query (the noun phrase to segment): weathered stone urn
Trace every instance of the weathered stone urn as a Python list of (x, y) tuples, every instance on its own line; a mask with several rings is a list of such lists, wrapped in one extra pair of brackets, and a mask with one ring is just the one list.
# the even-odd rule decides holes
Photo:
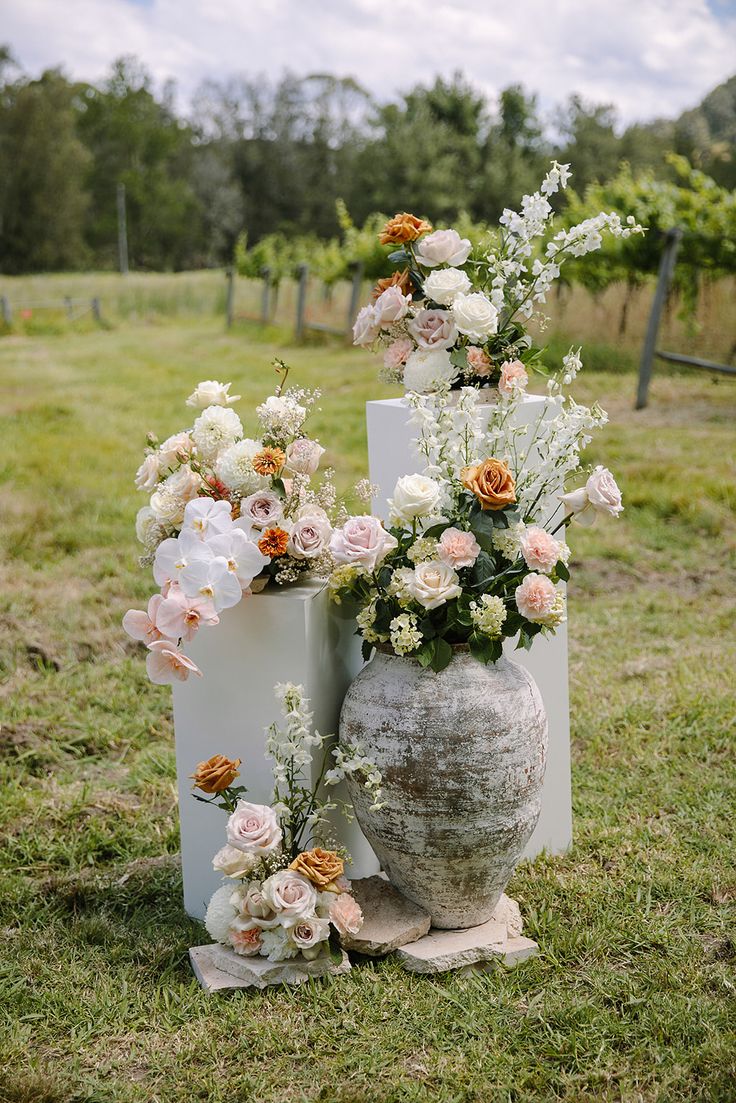
[(377, 652), (349, 688), (341, 711), (340, 740), (349, 746), (358, 744), (383, 773), (383, 809), (369, 812), (370, 799), (358, 780), (348, 784), (358, 821), (392, 883), (406, 896), (429, 912), (435, 927), (458, 930), (488, 921), (535, 827), (539, 815), (547, 749), (547, 721), (540, 694), (529, 672), (506, 657), (486, 666), (475, 660), (467, 650), (457, 649), (448, 667), (439, 673), (421, 667), (416, 660)]

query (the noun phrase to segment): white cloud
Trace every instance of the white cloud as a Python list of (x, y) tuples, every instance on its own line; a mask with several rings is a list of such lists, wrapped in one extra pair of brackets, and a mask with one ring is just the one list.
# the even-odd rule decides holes
[(185, 103), (201, 79), (238, 73), (280, 75), (286, 68), (300, 75), (319, 70), (354, 76), (378, 97), (387, 98), (398, 90), (458, 70), (491, 97), (514, 81), (537, 93), (547, 109), (577, 91), (590, 101), (615, 103), (623, 121), (673, 115), (692, 105), (735, 69), (736, 22), (729, 4), (711, 8), (705, 0), (532, 0), (439, 0), (431, 6), (422, 0), (395, 0), (382, 6), (371, 0), (220, 0), (66, 0), (3, 0), (1, 39), (10, 44), (23, 66), (33, 73), (60, 63), (74, 77), (99, 80), (116, 56), (131, 52), (143, 60), (159, 83), (174, 77)]

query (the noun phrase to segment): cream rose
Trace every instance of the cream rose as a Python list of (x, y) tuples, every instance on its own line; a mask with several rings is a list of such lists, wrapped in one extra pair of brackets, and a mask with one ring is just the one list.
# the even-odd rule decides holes
[(482, 342), (489, 336), (497, 332), (498, 322), (498, 311), (491, 301), (479, 291), (474, 293), (458, 295), (452, 302), (452, 311), (457, 329), (472, 340)]
[(457, 378), (458, 369), (452, 364), (448, 350), (440, 349), (417, 349), (408, 357), (404, 370), (403, 381), (406, 392), (427, 393), (437, 389), (441, 385), (445, 384), (449, 385)]
[(181, 462), (181, 456), (187, 457), (191, 455), (193, 448), (193, 442), (189, 434), (185, 432), (181, 432), (168, 438), (161, 445), (159, 449), (159, 455), (162, 468), (167, 469), (172, 467)]
[(398, 285), (392, 285), (380, 294), (373, 305), (373, 314), (376, 324), (385, 328), (396, 323), (406, 316), (411, 300), (411, 296), (405, 296)]
[(313, 559), (319, 556), (327, 549), (332, 533), (332, 527), (324, 510), (316, 506), (305, 506), (299, 512), (291, 530), (287, 550), (288, 554), (297, 559)]
[(412, 577), (407, 581), (407, 588), (413, 598), (426, 609), (433, 609), (459, 596), (462, 592), (458, 576), (454, 570), (445, 563), (429, 560), (416, 565), (412, 573)]
[(380, 326), (377, 321), (373, 306), (367, 304), (359, 312), (353, 326), (353, 344), (359, 346), (370, 346), (376, 339), (380, 331)]
[(135, 485), (137, 489), (147, 491), (152, 489), (158, 481), (161, 474), (161, 467), (160, 458), (158, 453), (150, 453), (145, 458), (143, 462), (136, 472), (135, 481)]
[(520, 546), (522, 555), (529, 569), (533, 571), (540, 571), (547, 575), (553, 570), (563, 553), (562, 545), (551, 535), (539, 526), (527, 526), (520, 536)]
[(398, 525), (411, 522), (415, 518), (430, 516), (438, 510), (441, 497), (441, 488), (436, 481), (420, 474), (413, 474), (400, 477), (394, 489), (393, 496), (388, 502), (391, 522)]
[(430, 273), (424, 282), (424, 292), (428, 299), (444, 306), (449, 306), (458, 295), (468, 293), (471, 288), (471, 283), (466, 273), (456, 268), (440, 268)]
[(451, 315), (446, 310), (428, 309), (423, 309), (408, 323), (408, 331), (413, 335), (419, 347), (426, 349), (448, 349), (453, 346), (457, 339), (457, 329)]
[(560, 496), (568, 516), (572, 514), (576, 522), (584, 526), (592, 525), (598, 513), (616, 517), (623, 511), (622, 496), (613, 476), (608, 469), (599, 465), (594, 469), (583, 488)]
[(297, 872), (287, 869), (278, 872), (267, 879), (262, 885), (262, 896), (264, 901), (278, 916), (280, 921), (287, 919), (298, 919), (313, 915), (317, 901), (317, 893), (310, 881)]
[(472, 533), (452, 527), (444, 530), (440, 538), (437, 548), (437, 554), (441, 561), (455, 570), (472, 566), (475, 562), (481, 550), (480, 546)]
[(258, 859), (254, 854), (248, 854), (236, 847), (226, 844), (215, 855), (212, 860), (213, 869), (224, 874), (225, 876), (235, 878), (242, 878), (248, 875), (255, 865)]
[(342, 527), (333, 531), (329, 546), (336, 563), (362, 566), (372, 571), (397, 544), (396, 539), (382, 527), (381, 521), (370, 515), (349, 517)]
[(263, 896), (262, 885), (258, 882), (253, 882), (249, 884), (241, 903), (242, 912), (258, 922), (271, 922), (275, 917), (275, 913)]
[(287, 446), (286, 453), (286, 466), (291, 473), (312, 476), (317, 470), (322, 456), (326, 450), (318, 442), (305, 438), (299, 438)]
[(186, 401), (186, 406), (202, 409), (212, 406), (220, 406), (225, 407), (239, 400), (240, 396), (229, 396), (230, 383), (225, 384), (212, 380), (208, 380), (199, 383), (193, 392)]
[(455, 229), (435, 231), (423, 238), (416, 248), (416, 257), (418, 262), (425, 267), (435, 268), (439, 265), (448, 265), (454, 267), (462, 265), (467, 261), (472, 247), (469, 240), (460, 237)]
[(227, 840), (230, 845), (247, 853), (262, 856), (273, 852), (281, 845), (282, 834), (276, 814), (271, 807), (254, 804), (241, 800), (227, 822)]

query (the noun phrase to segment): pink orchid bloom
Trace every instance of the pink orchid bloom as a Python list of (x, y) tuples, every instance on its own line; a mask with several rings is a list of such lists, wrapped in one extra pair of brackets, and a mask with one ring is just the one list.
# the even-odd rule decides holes
[(189, 598), (177, 587), (172, 586), (159, 608), (157, 616), (157, 624), (166, 637), (173, 640), (178, 639), (191, 640), (201, 625), (213, 626), (219, 622), (219, 618), (211, 602), (200, 598)]
[(176, 648), (174, 644), (165, 640), (159, 640), (148, 645), (150, 653), (146, 661), (147, 670), (150, 681), (156, 684), (172, 684), (175, 680), (186, 681), (192, 673), (202, 677), (201, 672), (194, 662)]
[(149, 600), (147, 611), (129, 609), (124, 616), (122, 624), (125, 631), (132, 639), (144, 642), (148, 645), (157, 641), (168, 638), (168, 634), (158, 626), (158, 617), (163, 597), (159, 594), (154, 594)]

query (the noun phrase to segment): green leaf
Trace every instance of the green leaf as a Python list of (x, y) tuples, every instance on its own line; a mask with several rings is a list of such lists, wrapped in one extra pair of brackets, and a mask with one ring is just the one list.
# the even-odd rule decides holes
[(433, 646), (431, 642), (423, 644), (414, 656), (423, 668), (427, 668), (433, 660)]
[(570, 573), (564, 562), (561, 560), (556, 564), (555, 571), (558, 578), (563, 581), (569, 581), (570, 577)]
[(447, 667), (451, 661), (453, 656), (453, 650), (451, 645), (444, 639), (437, 637), (432, 642), (433, 652), (431, 667), (434, 671), (439, 672)]
[(370, 643), (366, 640), (363, 640), (361, 648), (361, 652), (364, 662), (367, 662), (370, 658), (374, 649), (374, 645)]
[(328, 941), (328, 949), (329, 955), (333, 962), (340, 964), (343, 958), (343, 951), (337, 940), (333, 935)]
[(448, 528), (452, 526), (450, 522), (441, 522), (430, 527), (422, 532), (422, 537), (437, 538)]
[(452, 364), (462, 370), (467, 369), (467, 348), (463, 346), (451, 350), (450, 359)]
[(388, 254), (388, 259), (393, 265), (407, 264), (411, 262), (412, 258), (410, 253), (405, 250), (401, 249)]

